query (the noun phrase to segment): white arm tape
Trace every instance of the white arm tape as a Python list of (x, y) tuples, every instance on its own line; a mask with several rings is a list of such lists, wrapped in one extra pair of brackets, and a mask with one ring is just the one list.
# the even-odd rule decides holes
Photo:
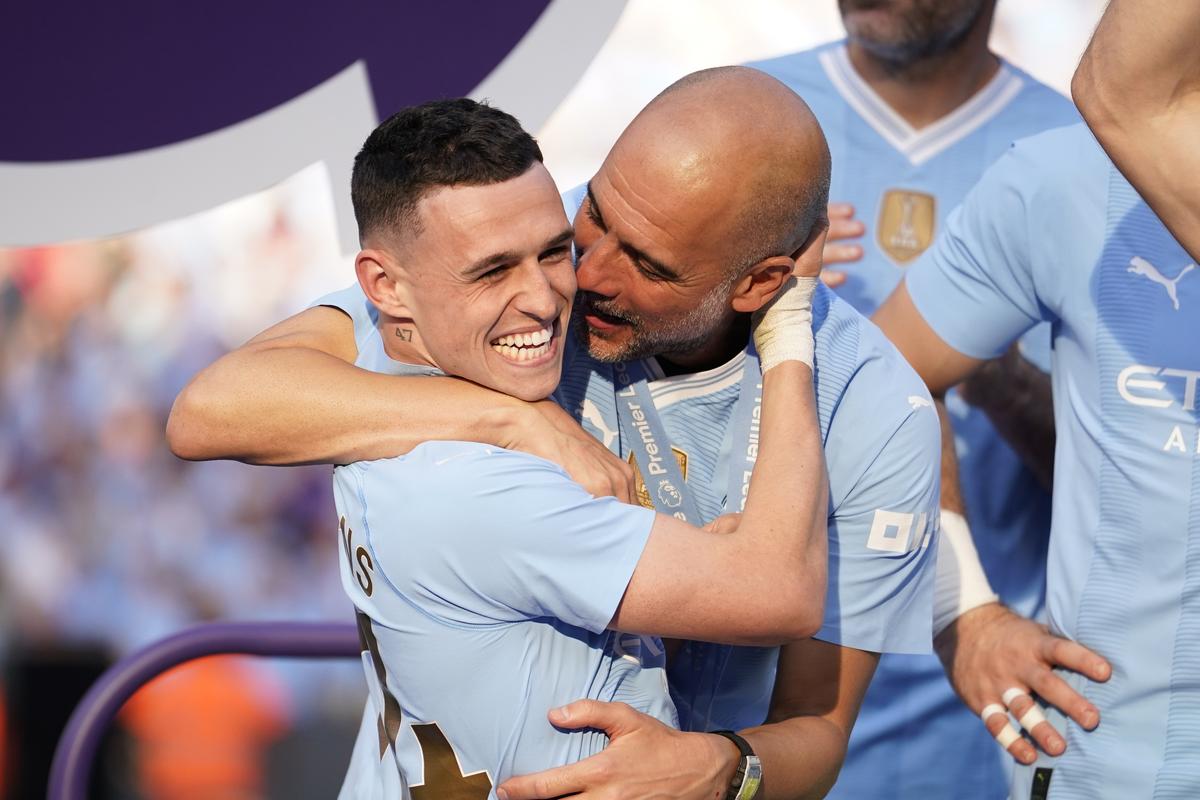
[(754, 315), (753, 338), (763, 373), (784, 361), (797, 360), (813, 368), (815, 347), (812, 329), (812, 315), (811, 306), (818, 279), (793, 276), (767, 305)]
[(941, 508), (933, 607), (933, 633), (936, 637), (952, 622), (966, 612), (982, 605), (997, 601), (998, 597), (992, 589), (980, 563), (967, 522), (962, 515)]

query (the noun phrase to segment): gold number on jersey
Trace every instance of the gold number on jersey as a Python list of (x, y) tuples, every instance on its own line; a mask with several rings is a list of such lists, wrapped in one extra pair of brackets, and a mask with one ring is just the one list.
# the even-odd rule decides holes
[(353, 531), (348, 528), (344, 517), (339, 517), (339, 532), (350, 568), (360, 586), (367, 597), (371, 597), (373, 593), (373, 562), (369, 552), (361, 545), (352, 551), (353, 543)]
[(482, 771), (467, 775), (463, 773), (451, 745), (436, 723), (411, 725), (422, 749), (424, 769), (424, 782), (419, 786), (411, 786), (410, 790), (413, 800), (487, 800), (492, 786), (489, 776)]
[[(410, 787), (412, 800), (487, 800), (492, 787), (491, 779), (484, 770), (465, 775), (459, 766), (453, 747), (436, 722), (410, 726), (421, 747), (424, 777), (422, 785)], [(401, 706), (387, 686), (386, 669), (368, 616), (359, 611), (356, 616), (361, 645), (370, 655), (384, 698), (384, 711), (377, 719), (380, 759), (384, 758), (389, 745), (394, 749), (402, 720)]]

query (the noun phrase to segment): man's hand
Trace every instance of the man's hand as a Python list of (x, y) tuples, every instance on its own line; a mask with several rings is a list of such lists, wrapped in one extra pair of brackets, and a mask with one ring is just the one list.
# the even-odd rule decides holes
[[(935, 638), (934, 644), (951, 683), (965, 704), (978, 715), (990, 704), (1003, 704), (1003, 694), (1011, 688), (1035, 693), (1044, 701), (1056, 707), (1086, 730), (1093, 730), (1099, 722), (1099, 711), (1052, 671), (1056, 666), (1071, 670), (1096, 681), (1106, 681), (1112, 673), (1108, 662), (1078, 643), (1051, 634), (1045, 626), (1024, 618), (999, 604), (992, 603), (967, 611)], [(1031, 736), (1046, 753), (1057, 756), (1065, 750), (1064, 738), (1048, 721), (1032, 724)], [(1008, 747), (1009, 753), (1020, 763), (1031, 764), (1037, 753), (1027, 740), (1019, 738)], [(1036, 702), (1027, 693), (1014, 699), (1008, 710), (1019, 720)], [(997, 713), (989, 716), (986, 726), (994, 737), (1009, 723), (1008, 715)]]
[(571, 477), (593, 496), (612, 496), (623, 502), (635, 503), (635, 475), (632, 467), (611, 452), (600, 442), (583, 430), (579, 423), (552, 401), (544, 400), (531, 405), (535, 413), (527, 424), (519, 427), (506, 447), (535, 455), (560, 465)]
[(582, 700), (550, 712), (549, 719), (556, 727), (568, 729), (596, 728), (604, 731), (610, 738), (609, 746), (602, 752), (576, 763), (530, 775), (510, 778), (499, 787), (497, 793), (501, 800), (545, 800), (565, 796), (586, 800), (717, 800), (725, 796), (740, 758), (737, 748), (726, 739), (708, 734), (679, 732), (623, 703)]
[[(855, 218), (855, 208), (847, 203), (829, 203), (827, 212), (830, 224), (829, 231), (823, 251), (823, 261), (826, 266), (860, 261), (863, 256), (863, 247), (859, 244), (846, 242), (845, 240), (858, 239), (866, 233), (865, 223)], [(826, 269), (821, 274), (822, 281), (831, 289), (843, 285), (847, 279), (847, 272)]]

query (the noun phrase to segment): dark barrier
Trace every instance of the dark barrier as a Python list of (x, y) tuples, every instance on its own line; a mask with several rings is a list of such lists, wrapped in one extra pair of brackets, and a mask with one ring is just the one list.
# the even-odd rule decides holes
[(212, 623), (193, 627), (148, 646), (124, 658), (104, 673), (83, 698), (70, 719), (59, 742), (51, 769), (48, 800), (85, 800), (93, 761), (104, 733), (125, 702), (136, 690), (159, 674), (186, 661), (204, 656), (222, 654), (241, 654), (271, 657), (324, 658), (358, 657), (361, 651), (356, 625), (340, 623)]

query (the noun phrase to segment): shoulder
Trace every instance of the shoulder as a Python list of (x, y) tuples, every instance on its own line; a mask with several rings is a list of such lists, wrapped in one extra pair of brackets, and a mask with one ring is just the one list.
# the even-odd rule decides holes
[(355, 463), (355, 467), (363, 477), (364, 483), (392, 487), (395, 480), (404, 479), (432, 491), (445, 491), (474, 481), (500, 481), (507, 483), (533, 482), (537, 484), (569, 481), (567, 475), (559, 466), (533, 455), (481, 443), (457, 441), (432, 441), (423, 443), (404, 456)]

